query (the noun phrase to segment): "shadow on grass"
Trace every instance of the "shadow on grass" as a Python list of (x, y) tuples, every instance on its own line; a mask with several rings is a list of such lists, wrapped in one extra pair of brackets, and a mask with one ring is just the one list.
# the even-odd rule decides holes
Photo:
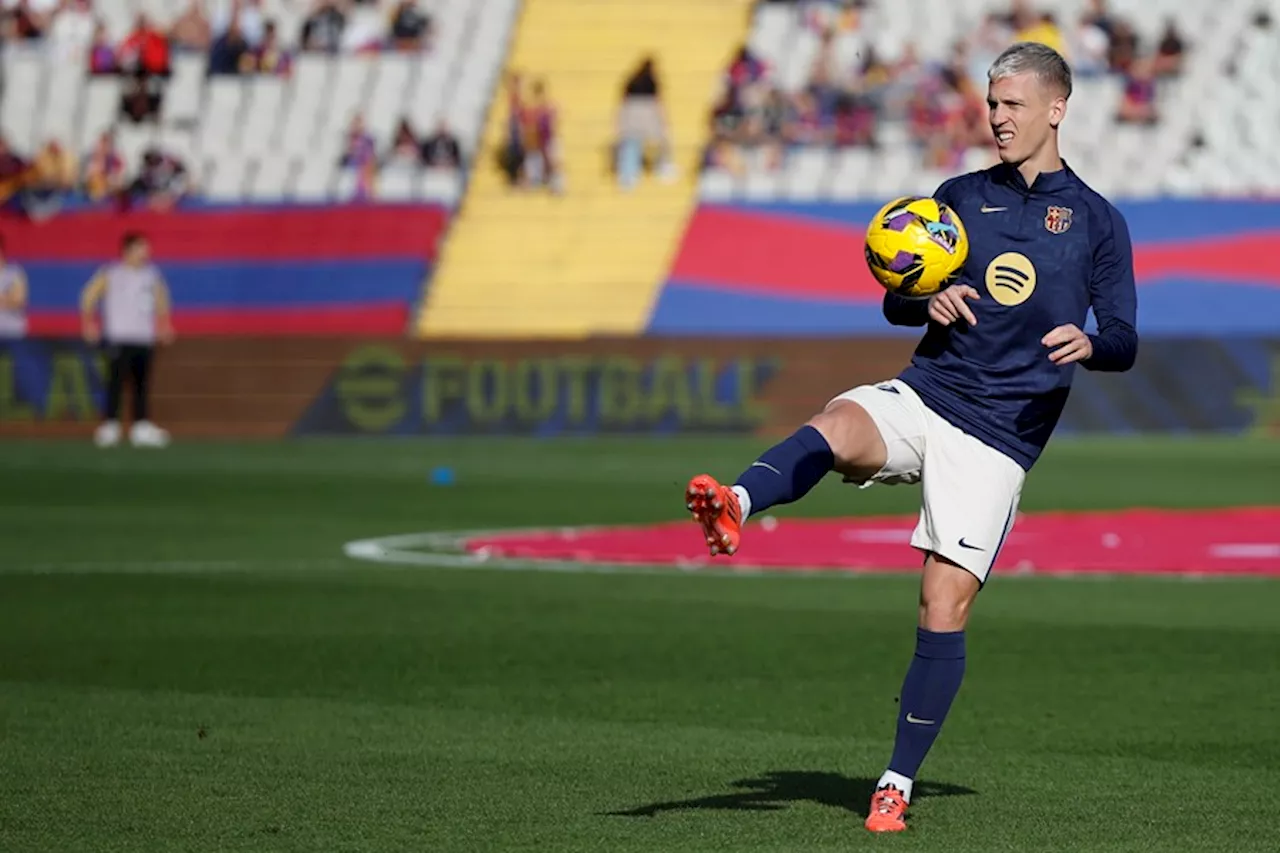
[[(639, 817), (653, 817), (666, 812), (695, 810), (770, 811), (783, 809), (794, 803), (807, 802), (842, 809), (865, 818), (878, 778), (850, 778), (834, 772), (808, 771), (771, 771), (759, 777), (737, 780), (730, 784), (735, 791), (690, 799), (659, 802), (607, 813), (612, 816)], [(922, 798), (977, 794), (974, 790), (966, 787), (936, 782), (920, 782), (915, 785), (913, 803)]]

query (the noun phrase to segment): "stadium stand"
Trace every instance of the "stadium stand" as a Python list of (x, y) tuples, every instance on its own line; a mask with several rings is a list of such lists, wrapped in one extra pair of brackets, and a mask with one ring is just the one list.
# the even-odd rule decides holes
[[(455, 222), (418, 327), (423, 335), (581, 336), (588, 334), (636, 334), (643, 328), (679, 237), (695, 204), (697, 161), (706, 139), (706, 115), (724, 63), (746, 32), (750, 0), (653, 0), (640, 4), (623, 0), (526, 0), (507, 69), (545, 82), (558, 107), (555, 146), (564, 194), (535, 189), (512, 192), (494, 161), (508, 137), (508, 100), (494, 98), (465, 203)], [(656, 56), (677, 169), (670, 179), (646, 181), (629, 190), (619, 187), (609, 166), (619, 102), (627, 76), (647, 52)]]
[[(981, 102), (984, 68), (999, 48), (1017, 36), (1048, 41), (1063, 49), (1077, 68), (1076, 92), (1063, 138), (1064, 155), (1102, 192), (1123, 197), (1268, 194), (1280, 193), (1280, 168), (1275, 141), (1278, 108), (1275, 83), (1280, 74), (1280, 3), (1270, 0), (1225, 0), (1209, 3), (1168, 0), (1064, 0), (1050, 6), (997, 0), (905, 0), (899, 3), (813, 2), (761, 2), (754, 17), (748, 48), (765, 68), (765, 85), (788, 100), (835, 87), (847, 96), (848, 136), (839, 127), (818, 135), (788, 134), (786, 156), (774, 159), (766, 145), (741, 145), (732, 164), (713, 156), (701, 179), (701, 197), (708, 200), (841, 200), (882, 198), (898, 192), (930, 193), (948, 174), (989, 163)], [(975, 138), (938, 162), (913, 126), (919, 108), (946, 111), (948, 97), (958, 100), (944, 76), (956, 67), (976, 85), (966, 97), (978, 97)], [(859, 107), (870, 102), (874, 144), (856, 138)], [(996, 17), (1027, 15), (1022, 24), (1003, 28)], [(1125, 107), (1127, 89), (1152, 116)], [(832, 87), (814, 76), (829, 69), (839, 78)], [(1155, 79), (1148, 82), (1142, 64), (1156, 61)], [(1180, 41), (1179, 62), (1161, 65)]]
[[(298, 50), (308, 4), (279, 0), (261, 0), (261, 17), (275, 22), (283, 50), (294, 55), (288, 75), (245, 74), (208, 77), (208, 53), (173, 50), (158, 122), (124, 123), (117, 117), (126, 80), (114, 75), (90, 75), (86, 67), (68, 59), (52, 33), (42, 39), (9, 44), (4, 53), (5, 92), (0, 127), (14, 149), (28, 153), (48, 139), (59, 139), (84, 153), (103, 132), (114, 127), (118, 150), (127, 173), (136, 172), (144, 151), (153, 145), (188, 164), (204, 197), (219, 203), (340, 200), (354, 195), (358, 184), (351, 171), (339, 165), (348, 123), (361, 112), (378, 151), (386, 148), (401, 117), (426, 132), (445, 122), (466, 151), (473, 151), (497, 73), (503, 60), (518, 0), (470, 0), (464, 3), (438, 2), (428, 6), (435, 35), (428, 50), (414, 52), (369, 50), (386, 42), (393, 2), (353, 6), (344, 29), (344, 50), (334, 53)], [(453, 205), (460, 196), (464, 174), (455, 168), (387, 171), (377, 195), (395, 201), (423, 200)], [(118, 44), (128, 37), (139, 14), (146, 14), (164, 30), (179, 14), (178, 4), (169, 0), (98, 0), (91, 9), (105, 26), (108, 42)], [(213, 4), (214, 19), (228, 2)]]

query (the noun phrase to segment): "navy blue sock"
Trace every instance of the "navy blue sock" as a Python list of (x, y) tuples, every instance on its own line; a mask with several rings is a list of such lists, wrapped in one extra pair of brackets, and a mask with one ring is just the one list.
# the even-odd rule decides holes
[(775, 505), (790, 503), (804, 496), (834, 467), (834, 456), (825, 438), (814, 427), (806, 425), (786, 439), (768, 450), (739, 477), (735, 484), (746, 490), (750, 497), (751, 512), (756, 513)]
[(915, 655), (906, 675), (902, 689), (894, 750), (888, 766), (890, 771), (914, 780), (926, 755), (936, 739), (951, 705), (961, 685), (965, 667), (965, 632), (934, 632), (918, 627)]

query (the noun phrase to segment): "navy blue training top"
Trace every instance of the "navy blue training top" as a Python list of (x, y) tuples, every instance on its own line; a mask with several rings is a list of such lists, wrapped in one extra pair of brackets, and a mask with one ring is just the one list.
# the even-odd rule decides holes
[(947, 327), (929, 321), (926, 301), (885, 294), (884, 316), (894, 325), (929, 326), (901, 380), (917, 392), (928, 407), (949, 422), (1030, 469), (1049, 440), (1067, 400), (1075, 365), (1055, 366), (1040, 339), (1057, 326), (1071, 323), (1084, 330), (1087, 312), (1092, 309), (1098, 325), (1091, 358), (1079, 363), (1090, 370), (1123, 371), (1132, 367), (1137, 354), (1136, 296), (1130, 236), (1121, 213), (1068, 169), (1040, 174), (1029, 188), (1017, 168), (1002, 163), (990, 169), (959, 176), (944, 183), (934, 195), (957, 212), (967, 231), (971, 249), (958, 281), (976, 288), (981, 299), (967, 302), (978, 323), (972, 328), (963, 319)]

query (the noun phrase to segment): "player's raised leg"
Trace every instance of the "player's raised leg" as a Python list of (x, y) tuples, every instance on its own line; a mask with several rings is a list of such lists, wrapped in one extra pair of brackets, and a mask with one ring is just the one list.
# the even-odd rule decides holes
[(701, 474), (691, 480), (686, 491), (686, 505), (701, 528), (712, 555), (720, 553), (731, 555), (739, 548), (742, 524), (748, 516), (776, 505), (791, 503), (803, 497), (828, 473), (834, 470), (852, 479), (863, 481), (875, 475), (885, 465), (887, 450), (876, 423), (862, 405), (849, 399), (836, 398), (823, 411), (786, 439), (770, 448), (744, 471), (731, 487), (720, 484), (710, 474)]

